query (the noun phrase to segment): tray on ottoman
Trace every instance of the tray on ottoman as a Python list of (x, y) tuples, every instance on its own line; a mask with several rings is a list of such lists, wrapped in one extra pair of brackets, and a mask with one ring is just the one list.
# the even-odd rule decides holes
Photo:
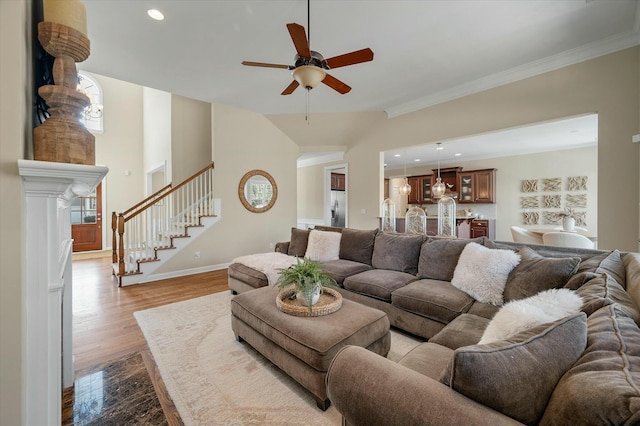
[(314, 394), (318, 407), (324, 411), (331, 405), (326, 393), (325, 378), (328, 367), (336, 353), (345, 345), (357, 345), (368, 349), (382, 356), (387, 356), (390, 346), (389, 320), (384, 312), (344, 299), (341, 308), (335, 312), (327, 315), (311, 317), (290, 315), (279, 310), (276, 304), (277, 288), (269, 286), (246, 292), (235, 296), (231, 302), (231, 316), (232, 328), (237, 340), (246, 342), (304, 387)]

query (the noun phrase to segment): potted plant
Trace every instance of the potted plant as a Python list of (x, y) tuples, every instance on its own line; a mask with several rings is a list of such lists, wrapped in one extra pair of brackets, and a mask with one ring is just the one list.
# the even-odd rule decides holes
[(296, 291), (292, 297), (299, 300), (311, 310), (312, 306), (318, 301), (321, 293), (324, 286), (338, 288), (336, 281), (320, 268), (320, 262), (316, 262), (306, 258), (301, 261), (299, 257), (296, 264), (279, 271), (278, 287), (282, 289), (293, 285)]
[(561, 219), (563, 229), (570, 232), (574, 230), (575, 226), (576, 213), (573, 209), (569, 208), (565, 208), (562, 212), (557, 213), (558, 218)]

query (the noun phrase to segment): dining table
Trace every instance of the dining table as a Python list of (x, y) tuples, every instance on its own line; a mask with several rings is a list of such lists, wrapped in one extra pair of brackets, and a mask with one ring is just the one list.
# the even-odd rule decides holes
[(583, 228), (576, 228), (571, 231), (567, 231), (561, 228), (551, 227), (553, 228), (528, 228), (527, 230), (531, 232), (541, 236), (548, 232), (561, 232), (576, 233), (584, 236), (596, 244), (597, 244), (597, 233), (588, 230)]

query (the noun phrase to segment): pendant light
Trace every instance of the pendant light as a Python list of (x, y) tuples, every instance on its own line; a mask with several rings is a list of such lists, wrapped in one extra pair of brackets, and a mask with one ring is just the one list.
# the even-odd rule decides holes
[(442, 181), (440, 174), (440, 155), (439, 151), (443, 149), (441, 143), (437, 143), (438, 159), (438, 175), (435, 183), (432, 188), (432, 191), (434, 198), (440, 198), (445, 195), (446, 189), (446, 185)]
[(406, 157), (405, 155), (404, 162), (404, 182), (399, 188), (399, 193), (402, 195), (409, 195), (411, 192), (411, 186), (408, 182), (406, 170)]

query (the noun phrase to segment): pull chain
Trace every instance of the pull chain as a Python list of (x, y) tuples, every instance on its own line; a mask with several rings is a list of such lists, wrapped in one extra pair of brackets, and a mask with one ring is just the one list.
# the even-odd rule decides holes
[(310, 89), (306, 89), (306, 101), (305, 120), (307, 121), (307, 125), (310, 125), (310, 116), (309, 97)]

